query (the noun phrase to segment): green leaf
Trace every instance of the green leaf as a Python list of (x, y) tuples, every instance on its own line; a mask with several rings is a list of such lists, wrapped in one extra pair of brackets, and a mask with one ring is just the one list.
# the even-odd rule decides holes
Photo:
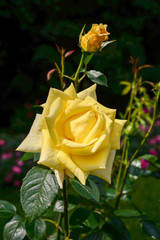
[(24, 153), (22, 157), (21, 156), (21, 161), (25, 161), (30, 159), (34, 157), (34, 153)]
[(116, 218), (111, 217), (108, 222), (105, 223), (101, 229), (101, 231), (105, 232), (107, 236), (107, 237), (111, 237), (108, 239), (123, 240), (131, 240), (129, 233), (126, 228), (124, 224), (120, 219), (116, 217)]
[(121, 86), (122, 85), (126, 85), (131, 86), (131, 83), (127, 81), (120, 81)]
[(89, 236), (87, 239), (88, 240), (112, 240), (112, 238), (110, 238), (110, 237), (106, 235), (106, 233), (100, 231), (96, 232), (98, 231), (94, 232), (90, 235)]
[(18, 215), (14, 217), (5, 225), (3, 235), (4, 240), (22, 240), (26, 235), (26, 231), (24, 226), (25, 224), (24, 220), (20, 215), (19, 217)]
[(107, 188), (106, 191), (108, 201), (109, 200), (117, 198), (116, 197), (116, 190), (113, 188)]
[(80, 225), (89, 217), (90, 211), (88, 209), (84, 208), (79, 208), (75, 210), (72, 214), (70, 218), (70, 225), (77, 225), (81, 224)]
[(0, 218), (8, 218), (13, 217), (16, 213), (16, 207), (14, 205), (9, 202), (4, 200), (0, 200)]
[(25, 226), (27, 234), (27, 236), (28, 236), (30, 240), (37, 240), (41, 239), (44, 234), (46, 229), (46, 225), (43, 219), (39, 218), (40, 219), (36, 219), (30, 223), (28, 220), (25, 225)]
[(55, 233), (51, 235), (50, 235), (48, 239), (49, 240), (57, 240), (57, 234)]
[(102, 73), (98, 71), (92, 70), (88, 71), (86, 73), (89, 79), (93, 82), (103, 86), (107, 87), (107, 80), (106, 76)]
[(150, 154), (146, 154), (141, 156), (140, 155), (139, 159), (144, 159), (152, 163), (154, 163), (159, 159), (155, 156)]
[(29, 217), (31, 221), (40, 216), (51, 204), (57, 195), (58, 191), (58, 185), (56, 179), (57, 178), (53, 175), (51, 170), (43, 168), (36, 166), (31, 169), (27, 174), (23, 181), (21, 189), (21, 201), (22, 207), (27, 216)]
[(88, 218), (85, 220), (84, 224), (89, 227), (93, 229), (97, 228), (97, 227), (99, 224), (98, 220), (100, 219), (96, 220), (98, 219), (96, 219), (94, 214), (90, 214)]
[[(71, 183), (76, 192), (85, 198), (93, 200), (93, 199), (97, 201), (99, 201), (99, 195), (97, 186), (95, 186), (95, 183), (92, 183), (92, 186), (90, 187), (86, 185), (83, 185), (78, 181), (74, 179), (74, 180), (71, 181)], [(92, 182), (94, 182), (90, 180), (90, 184)], [(96, 188), (96, 192), (95, 190)]]
[[(80, 225), (72, 225), (71, 227), (72, 231), (74, 234), (74, 235), (78, 236), (76, 235), (80, 236), (78, 235), (84, 233), (89, 233), (87, 232), (91, 231), (91, 228), (90, 228), (85, 225), (81, 223)], [(71, 238), (74, 239), (76, 238)]]
[(141, 226), (144, 232), (153, 239), (155, 239), (160, 240), (160, 228), (158, 228), (155, 224), (150, 221), (142, 220), (140, 223)]
[(122, 90), (121, 94), (124, 95), (128, 94), (131, 89), (131, 86), (127, 85), (129, 86), (127, 86)]
[(87, 66), (90, 61), (94, 55), (94, 53), (88, 54), (86, 52), (86, 56), (84, 60), (84, 64)]
[(34, 162), (37, 162), (38, 161), (40, 157), (40, 153), (35, 153), (34, 156)]
[[(55, 204), (53, 212), (64, 212), (64, 205), (63, 200), (57, 200)], [(70, 211), (74, 209), (75, 207), (75, 205), (68, 202), (68, 211)]]
[(88, 180), (89, 184), (91, 188), (92, 199), (93, 198), (98, 202), (100, 197), (100, 193), (98, 188), (94, 181), (92, 181), (89, 177)]
[(138, 217), (142, 216), (137, 210), (133, 209), (121, 209), (114, 211), (114, 213), (116, 216), (129, 218), (134, 217)]

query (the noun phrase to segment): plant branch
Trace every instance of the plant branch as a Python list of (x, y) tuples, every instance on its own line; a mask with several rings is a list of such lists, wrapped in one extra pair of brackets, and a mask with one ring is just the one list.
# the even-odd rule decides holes
[(79, 78), (79, 76), (83, 63), (85, 53), (83, 51), (82, 53), (79, 65), (75, 74), (74, 81), (75, 81), (75, 85), (76, 93), (78, 91), (79, 83), (80, 83)]
[(117, 210), (120, 200), (120, 199), (122, 195), (123, 190), (126, 180), (129, 168), (130, 168), (131, 164), (135, 158), (136, 156), (139, 152), (142, 146), (143, 146), (151, 132), (155, 122), (156, 118), (156, 114), (157, 106), (159, 98), (160, 92), (158, 91), (157, 91), (154, 107), (153, 116), (152, 118), (152, 122), (148, 131), (145, 135), (138, 148), (136, 149), (128, 163), (125, 167), (123, 175), (121, 189), (120, 187), (120, 192), (118, 192), (116, 202), (115, 207)]
[(65, 238), (69, 237), (68, 236), (68, 203), (66, 191), (66, 180), (64, 180), (63, 185), (63, 195), (64, 209), (64, 224), (65, 234)]

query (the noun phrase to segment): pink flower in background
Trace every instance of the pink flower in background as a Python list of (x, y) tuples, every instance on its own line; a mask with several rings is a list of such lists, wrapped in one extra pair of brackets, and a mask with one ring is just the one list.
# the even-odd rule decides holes
[(15, 166), (15, 164), (12, 168), (12, 172), (17, 174), (21, 174), (22, 171), (20, 167), (19, 166)]
[(154, 138), (152, 139), (150, 139), (149, 142), (151, 145), (155, 145), (156, 143), (156, 139)]
[(1, 154), (1, 158), (2, 160), (6, 160), (10, 158), (12, 158), (13, 155), (12, 152), (5, 152)]
[(1, 139), (0, 140), (0, 146), (4, 146), (5, 144), (5, 140)]
[(145, 113), (149, 113), (149, 112), (148, 108), (144, 107), (143, 106), (143, 110)]
[(160, 119), (158, 119), (155, 124), (156, 126), (160, 126)]
[(149, 130), (149, 126), (143, 127), (145, 126), (139, 125), (139, 129), (143, 132), (147, 132)]
[(25, 163), (19, 160), (21, 159), (17, 159), (16, 162), (19, 167), (22, 167), (24, 164)]
[(31, 118), (34, 116), (33, 111), (32, 113), (31, 111), (27, 113), (27, 115), (30, 119)]
[(155, 156), (159, 155), (158, 154), (158, 153), (155, 149), (151, 149), (150, 148), (149, 153)]
[(5, 183), (9, 184), (11, 181), (13, 177), (13, 173), (8, 174), (5, 178)]
[(139, 125), (139, 129), (144, 132), (145, 132), (145, 128), (141, 125)]
[(15, 156), (20, 158), (22, 155), (22, 153), (18, 151), (17, 150), (15, 154), (17, 155)]
[(21, 184), (20, 180), (16, 179), (15, 181), (14, 179), (13, 185), (16, 187), (20, 187), (21, 185)]
[(27, 109), (29, 109), (33, 106), (29, 103), (28, 103), (25, 105)]
[(141, 165), (141, 169), (143, 170), (149, 167), (149, 162), (148, 161), (144, 159), (140, 159)]
[(157, 135), (155, 139), (157, 143), (160, 143), (160, 135)]

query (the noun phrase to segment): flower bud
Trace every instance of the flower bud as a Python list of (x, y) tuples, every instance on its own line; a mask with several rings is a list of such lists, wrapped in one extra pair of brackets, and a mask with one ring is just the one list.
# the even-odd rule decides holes
[(106, 31), (107, 25), (103, 25), (102, 23), (100, 24), (92, 24), (92, 27), (90, 31), (86, 34), (80, 37), (80, 45), (83, 50), (87, 52), (95, 52), (99, 50), (101, 50), (101, 46), (103, 42), (108, 40), (108, 35), (111, 34)]

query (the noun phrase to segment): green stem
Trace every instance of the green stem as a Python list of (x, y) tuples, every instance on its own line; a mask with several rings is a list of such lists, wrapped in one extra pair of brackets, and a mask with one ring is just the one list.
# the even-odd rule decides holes
[(58, 223), (50, 219), (43, 219), (43, 220), (51, 223), (55, 225), (57, 229), (59, 229), (61, 232), (61, 227), (57, 224)]
[[(124, 143), (122, 153), (121, 161), (118, 174), (117, 178), (116, 191), (117, 197), (119, 194), (119, 188), (120, 180), (122, 172), (123, 164), (125, 156), (127, 143), (128, 142), (128, 138), (127, 135), (124, 139)], [(136, 75), (134, 75), (132, 86), (131, 96), (130, 97), (129, 110), (127, 122), (127, 124), (128, 126), (130, 122), (132, 109), (134, 97), (135, 91), (135, 89)]]
[(62, 219), (62, 213), (60, 213), (59, 216), (57, 224), (58, 228), (57, 227), (56, 234), (57, 238), (55, 239), (60, 240), (61, 230), (60, 232), (60, 227)]
[(80, 84), (79, 79), (79, 75), (82, 67), (85, 54), (83, 51), (82, 53), (79, 65), (75, 74), (74, 80), (75, 82), (75, 86), (76, 92), (78, 92), (79, 82)]
[(66, 180), (64, 180), (63, 185), (63, 195), (64, 209), (64, 224), (65, 234), (65, 238), (69, 237), (68, 236), (68, 204), (66, 190)]
[[(116, 201), (115, 208), (118, 208), (119, 204), (122, 194), (123, 190), (126, 180), (128, 172), (129, 169), (132, 163), (136, 156), (139, 152), (142, 146), (143, 146), (151, 132), (155, 122), (156, 118), (156, 114), (157, 106), (159, 98), (160, 92), (158, 91), (157, 90), (156, 98), (154, 106), (153, 116), (152, 118), (152, 122), (148, 131), (145, 135), (139, 146), (135, 151), (128, 163), (125, 167), (122, 180), (122, 184), (120, 190), (117, 195)], [(127, 158), (127, 154), (126, 152), (126, 156)]]
[(118, 196), (119, 188), (120, 181), (122, 170), (124, 160), (125, 152), (126, 148), (127, 138), (124, 138), (124, 144), (122, 153), (122, 157), (121, 158), (119, 170), (117, 178), (116, 191), (116, 193)]

